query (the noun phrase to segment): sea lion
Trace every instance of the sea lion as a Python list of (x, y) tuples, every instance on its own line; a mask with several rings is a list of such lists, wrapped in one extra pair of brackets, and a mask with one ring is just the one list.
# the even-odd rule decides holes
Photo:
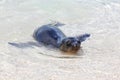
[(61, 26), (64, 25), (58, 22), (54, 24), (50, 24), (44, 25), (36, 29), (33, 34), (33, 38), (37, 41), (41, 43), (48, 44), (46, 45), (51, 45), (55, 47), (60, 49), (60, 50), (65, 52), (76, 53), (80, 48), (81, 42), (85, 41), (86, 39), (87, 38), (91, 35), (89, 34), (85, 34), (75, 37), (68, 37), (57, 27), (59, 26)]

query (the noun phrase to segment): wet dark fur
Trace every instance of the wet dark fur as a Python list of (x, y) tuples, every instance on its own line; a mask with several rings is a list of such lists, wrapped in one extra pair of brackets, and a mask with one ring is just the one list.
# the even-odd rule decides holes
[(39, 42), (41, 43), (41, 42), (45, 44), (54, 46), (54, 47), (58, 48), (63, 51), (66, 52), (76, 53), (80, 48), (81, 42), (83, 42), (86, 38), (90, 36), (90, 34), (85, 34), (75, 37), (66, 37), (64, 33), (57, 27), (62, 25), (58, 23), (55, 24), (53, 25), (54, 24), (50, 24), (44, 25), (40, 27), (36, 30), (35, 31), (33, 35), (34, 39)]

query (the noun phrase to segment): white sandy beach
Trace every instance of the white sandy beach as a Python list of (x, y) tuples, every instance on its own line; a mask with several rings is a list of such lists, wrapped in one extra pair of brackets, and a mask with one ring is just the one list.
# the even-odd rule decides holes
[[(0, 0), (0, 80), (120, 80), (120, 25), (120, 1), (118, 0)], [(30, 42), (28, 41), (34, 42), (32, 35), (33, 32), (37, 27), (51, 22), (52, 21), (58, 21), (67, 25), (60, 27), (61, 30), (68, 36), (74, 36), (85, 33), (89, 33), (92, 35), (89, 39), (82, 43), (82, 51), (77, 52), (82, 55), (78, 58), (57, 58), (49, 56), (41, 55), (40, 53), (53, 55), (62, 56), (61, 52), (58, 50), (50, 49), (43, 46), (39, 47), (34, 46), (25, 48), (19, 48), (9, 45), (8, 42), (12, 42), (23, 43)]]

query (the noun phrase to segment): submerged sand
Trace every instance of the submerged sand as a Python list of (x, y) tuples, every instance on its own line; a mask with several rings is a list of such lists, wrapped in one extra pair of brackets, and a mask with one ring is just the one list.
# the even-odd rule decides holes
[[(120, 33), (120, 1), (118, 0), (108, 0), (110, 1), (104, 0), (0, 0), (0, 80), (119, 80), (120, 78), (120, 41), (119, 43), (120, 37), (119, 38)], [(49, 23), (52, 21), (58, 21), (63, 23), (67, 25), (60, 27), (61, 30), (68, 36), (76, 36), (80, 34), (86, 33), (90, 33), (91, 35), (90, 39), (82, 43), (82, 51), (79, 51), (80, 57), (76, 58), (57, 58), (40, 54), (40, 53), (53, 55), (62, 56), (61, 52), (58, 50), (56, 50), (42, 46), (39, 47), (28, 45), (28, 47), (23, 48), (19, 48), (9, 45), (8, 42), (24, 43), (31, 42), (35, 42), (32, 38), (32, 33), (38, 26)]]

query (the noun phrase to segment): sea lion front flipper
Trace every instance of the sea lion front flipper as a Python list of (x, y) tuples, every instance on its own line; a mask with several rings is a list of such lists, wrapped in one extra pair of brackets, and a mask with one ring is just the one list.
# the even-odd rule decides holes
[(25, 43), (19, 42), (17, 43), (13, 42), (9, 42), (7, 43), (15, 47), (24, 49), (25, 48), (33, 48), (35, 46), (40, 47), (42, 45), (37, 44), (39, 43), (33, 42), (23, 42)]
[(82, 42), (85, 41), (89, 36), (90, 38), (90, 34), (86, 34), (88, 33), (81, 35), (77, 37), (81, 43)]

